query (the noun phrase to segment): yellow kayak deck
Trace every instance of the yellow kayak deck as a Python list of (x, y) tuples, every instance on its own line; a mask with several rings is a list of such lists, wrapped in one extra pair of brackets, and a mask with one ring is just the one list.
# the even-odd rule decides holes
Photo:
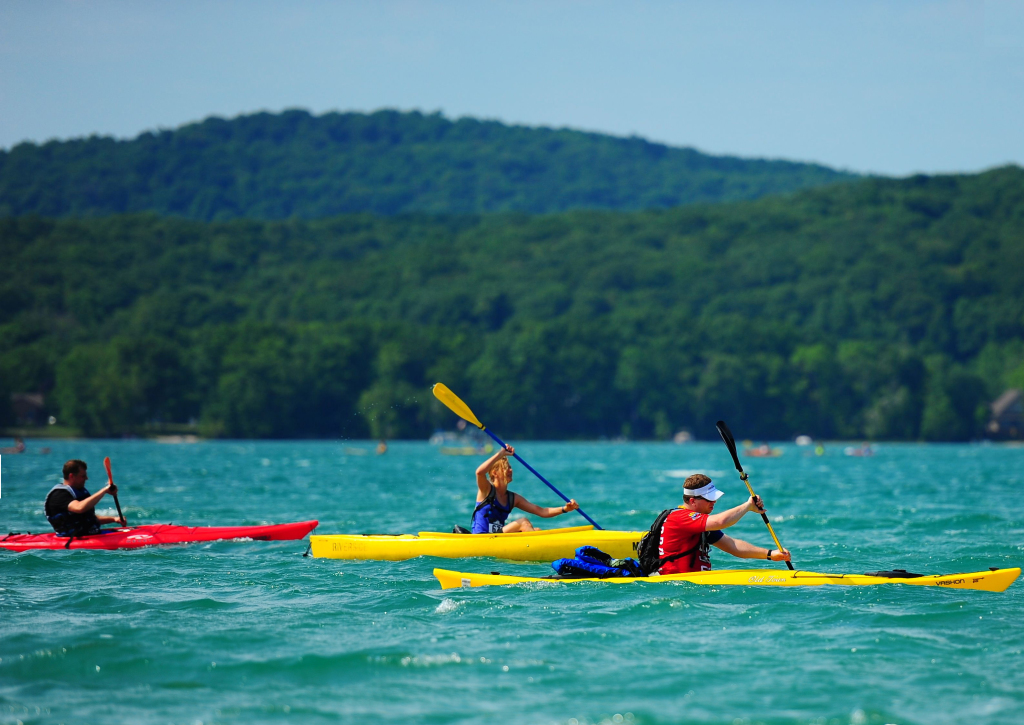
[(572, 557), (579, 546), (593, 545), (615, 558), (635, 557), (637, 544), (646, 531), (618, 531), (596, 530), (592, 525), (530, 532), (491, 534), (459, 534), (440, 532), (420, 532), (416, 535), (315, 535), (310, 537), (313, 557), (353, 560), (377, 560), (398, 561), (423, 556), (433, 556), (446, 558), (489, 557), (520, 561), (553, 561), (558, 558)]
[(833, 585), (860, 586), (890, 584), (902, 584), (916, 586), (931, 586), (949, 589), (967, 589), (1003, 592), (1020, 576), (1021, 568), (1008, 568), (968, 573), (922, 576), (910, 578), (872, 576), (864, 574), (828, 574), (800, 571), (764, 569), (706, 571), (654, 576), (643, 578), (563, 579), (528, 577), (493, 574), (464, 573), (442, 569), (434, 569), (434, 574), (444, 589), (507, 585), (527, 583), (552, 584), (572, 584), (581, 582), (623, 583), (646, 582), (654, 583), (671, 582), (689, 582), (695, 584), (718, 586), (777, 586), (784, 587)]

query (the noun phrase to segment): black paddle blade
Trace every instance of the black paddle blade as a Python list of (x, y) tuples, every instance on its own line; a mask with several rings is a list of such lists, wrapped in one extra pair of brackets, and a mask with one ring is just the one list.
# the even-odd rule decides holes
[(736, 446), (734, 438), (731, 432), (725, 422), (720, 420), (716, 425), (717, 429), (728, 448), (734, 462), (736, 468), (741, 474), (743, 470), (738, 458)]

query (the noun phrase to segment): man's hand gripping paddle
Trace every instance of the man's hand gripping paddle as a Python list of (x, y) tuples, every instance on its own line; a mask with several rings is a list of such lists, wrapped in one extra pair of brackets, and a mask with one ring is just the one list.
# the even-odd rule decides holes
[[(735, 440), (731, 432), (724, 421), (718, 421), (716, 425), (717, 429), (728, 448), (733, 459), (735, 466), (747, 488), (753, 498), (755, 494), (748, 480), (748, 476), (743, 470), (738, 458)], [(783, 548), (770, 523), (766, 514), (762, 512), (761, 516), (771, 535), (777, 549), (781, 551)], [(792, 563), (787, 560), (786, 565), (790, 570), (794, 570)]]
[[(443, 403), (453, 412), (461, 418), (477, 427), (486, 433), (504, 449), (507, 445), (497, 436), (482, 424), (467, 405), (446, 386), (442, 383), (436, 383), (432, 390), (435, 397)], [(517, 454), (513, 454), (514, 458), (518, 461), (567, 503), (571, 500), (566, 496), (527, 463)], [(576, 508), (579, 513), (598, 530), (603, 530), (595, 521), (580, 508)]]
[[(122, 526), (127, 526), (126, 520), (123, 516), (117, 494), (113, 493), (112, 495), (117, 509), (119, 519), (120, 519)], [(113, 485), (113, 480), (111, 464), (109, 457), (104, 457), (104, 464), (108, 477), (109, 482)]]

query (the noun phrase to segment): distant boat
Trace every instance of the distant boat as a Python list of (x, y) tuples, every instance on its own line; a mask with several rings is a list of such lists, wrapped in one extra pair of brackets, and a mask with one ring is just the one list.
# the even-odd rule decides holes
[(490, 441), (472, 433), (476, 433), (475, 429), (470, 433), (465, 432), (465, 425), (462, 425), (458, 432), (437, 430), (428, 440), (431, 445), (439, 446), (439, 452), (444, 455), (460, 455), (464, 456), (481, 455), (489, 455), (495, 450)]
[(761, 457), (763, 458), (778, 457), (783, 455), (783, 450), (780, 448), (775, 448), (765, 444), (755, 447), (749, 447), (744, 449), (744, 455), (751, 457)]
[(867, 443), (865, 443), (858, 447), (849, 446), (844, 449), (844, 454), (848, 456), (861, 457), (868, 457), (874, 455), (874, 451), (871, 445)]
[(439, 447), (439, 452), (443, 455), (458, 455), (462, 456), (483, 455), (488, 455), (492, 453), (495, 448), (489, 443), (482, 446), (443, 446)]
[(199, 443), (199, 438), (195, 435), (188, 434), (184, 435), (165, 435), (157, 436), (153, 439), (158, 443), (167, 444), (190, 444)]

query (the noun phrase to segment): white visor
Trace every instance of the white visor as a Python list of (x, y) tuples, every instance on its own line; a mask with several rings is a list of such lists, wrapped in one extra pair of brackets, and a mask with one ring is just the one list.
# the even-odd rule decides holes
[(724, 494), (717, 489), (713, 483), (709, 483), (703, 487), (696, 489), (691, 489), (684, 487), (684, 498), (688, 498), (692, 496), (700, 497), (714, 502)]

